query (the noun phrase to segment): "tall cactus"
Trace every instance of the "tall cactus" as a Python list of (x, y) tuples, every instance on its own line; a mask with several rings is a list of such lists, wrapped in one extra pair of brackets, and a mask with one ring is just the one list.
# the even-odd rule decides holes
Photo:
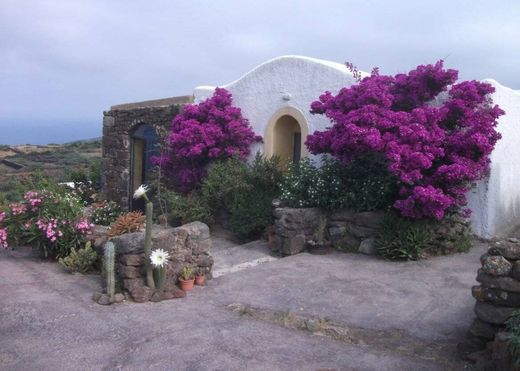
[(106, 276), (106, 291), (111, 300), (115, 299), (114, 298), (115, 292), (115, 247), (113, 242), (109, 241), (105, 243), (104, 250), (104, 265)]
[(146, 204), (146, 226), (145, 233), (144, 250), (145, 256), (146, 276), (147, 284), (151, 289), (155, 289), (155, 285), (153, 275), (153, 270), (150, 258), (151, 254), (152, 242), (152, 223), (153, 207), (153, 203), (149, 201), (145, 194)]
[(145, 255), (146, 277), (147, 284), (151, 289), (155, 289), (155, 286), (153, 276), (153, 270), (150, 259), (151, 254), (152, 240), (152, 227), (153, 205), (149, 199), (146, 193), (148, 191), (148, 187), (145, 185), (141, 185), (133, 194), (134, 199), (144, 198), (146, 205), (146, 227), (145, 232), (144, 251)]

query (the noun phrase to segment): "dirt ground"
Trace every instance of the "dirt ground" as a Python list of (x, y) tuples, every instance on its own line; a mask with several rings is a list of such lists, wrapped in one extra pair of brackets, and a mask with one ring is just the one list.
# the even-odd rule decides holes
[(456, 347), (474, 317), (471, 290), (485, 245), (477, 244), (469, 253), (435, 258), (418, 262), (391, 263), (363, 255), (338, 253), (322, 256), (304, 254), (278, 259), (269, 256), (265, 244), (258, 242), (239, 247), (221, 238), (216, 238), (213, 252), (216, 261), (214, 270), (221, 273), (204, 287), (196, 287), (186, 298), (154, 303), (139, 304), (130, 302), (102, 307), (91, 300), (92, 293), (101, 289), (98, 275), (69, 275), (56, 264), (35, 259), (24, 249), (0, 253), (0, 370), (333, 370), (461, 370), (468, 366), (457, 356)]

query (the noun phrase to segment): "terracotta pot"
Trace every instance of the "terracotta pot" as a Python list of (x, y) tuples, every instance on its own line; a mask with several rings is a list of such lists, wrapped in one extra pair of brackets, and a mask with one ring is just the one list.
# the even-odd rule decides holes
[(191, 278), (192, 279), (185, 280), (181, 278), (179, 278), (179, 285), (181, 289), (182, 290), (186, 292), (192, 290), (193, 288), (195, 279)]
[(205, 275), (200, 275), (195, 277), (195, 284), (201, 286), (203, 286), (205, 283)]

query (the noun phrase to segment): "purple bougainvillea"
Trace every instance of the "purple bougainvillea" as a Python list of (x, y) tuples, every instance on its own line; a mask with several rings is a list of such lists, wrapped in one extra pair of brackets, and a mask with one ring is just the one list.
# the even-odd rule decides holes
[(250, 153), (250, 145), (255, 142), (262, 141), (261, 137), (255, 135), (249, 124), (248, 120), (242, 116), (240, 108), (232, 106), (232, 96), (227, 90), (217, 87), (212, 97), (198, 104), (185, 105), (183, 112), (173, 119), (171, 129), (166, 141), (166, 151), (159, 157), (152, 159), (155, 163), (161, 165), (172, 179), (177, 190), (181, 192), (189, 192), (198, 184), (205, 175), (207, 166), (211, 161), (236, 156), (243, 159)]
[(376, 70), (353, 86), (341, 89), (336, 96), (327, 91), (311, 104), (311, 113), (326, 115), (334, 123), (328, 130), (314, 133), (307, 138), (306, 144), (312, 154), (328, 153), (346, 163), (360, 154), (373, 153), (382, 153), (386, 158), (388, 169), (399, 181), (400, 192), (394, 206), (402, 215), (416, 219), (427, 218), (442, 219), (447, 212), (461, 211), (466, 204), (466, 193), (471, 183), (485, 176), (489, 168), (490, 155), (501, 135), (496, 130), (497, 120), (504, 112), (488, 96), (495, 91), (490, 84), (474, 81), (456, 82), (458, 75), (456, 70), (443, 68), (443, 61), (432, 65), (419, 66), (407, 74), (392, 76), (379, 75)]

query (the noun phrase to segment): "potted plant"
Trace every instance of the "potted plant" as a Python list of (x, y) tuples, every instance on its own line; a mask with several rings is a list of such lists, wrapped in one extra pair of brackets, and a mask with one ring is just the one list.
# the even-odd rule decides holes
[(329, 241), (326, 240), (326, 234), (327, 220), (326, 216), (320, 216), (320, 220), (317, 228), (315, 232), (314, 239), (307, 242), (307, 248), (308, 252), (312, 254), (323, 255), (329, 253), (331, 245)]
[(203, 269), (201, 267), (197, 272), (196, 276), (195, 277), (195, 284), (199, 286), (203, 286), (205, 283), (205, 273)]
[(192, 268), (188, 266), (185, 266), (181, 271), (179, 279), (180, 288), (185, 292), (189, 291), (194, 288), (193, 287), (195, 279), (194, 279), (192, 274), (193, 272)]

